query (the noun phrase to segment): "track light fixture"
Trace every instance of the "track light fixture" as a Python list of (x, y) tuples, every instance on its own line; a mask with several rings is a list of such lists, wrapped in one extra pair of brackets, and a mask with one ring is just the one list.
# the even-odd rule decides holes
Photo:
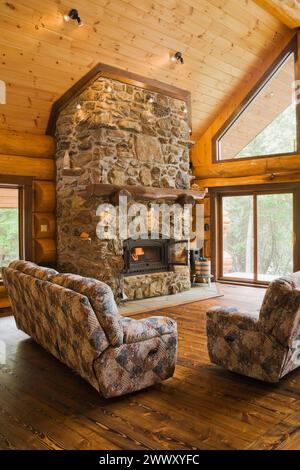
[(69, 13), (69, 14), (64, 15), (64, 20), (67, 22), (71, 20), (73, 20), (77, 21), (79, 27), (83, 26), (84, 24), (81, 19), (79, 15), (78, 10), (74, 9), (71, 9)]
[(178, 63), (184, 64), (184, 60), (183, 55), (181, 52), (177, 51), (174, 55), (171, 56), (171, 61), (176, 62), (180, 62)]

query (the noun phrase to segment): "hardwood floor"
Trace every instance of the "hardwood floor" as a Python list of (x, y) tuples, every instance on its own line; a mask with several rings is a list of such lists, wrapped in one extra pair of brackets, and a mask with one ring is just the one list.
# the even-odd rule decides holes
[(179, 331), (179, 357), (175, 376), (162, 384), (130, 396), (112, 400), (104, 400), (87, 384), (16, 328), (12, 317), (0, 318), (0, 338), (7, 344), (7, 364), (0, 366), (0, 449), (300, 449), (300, 368), (276, 385), (265, 384), (230, 373), (210, 363), (207, 355), (205, 328), (205, 312), (208, 307), (219, 304), (232, 305), (251, 310), (258, 308), (264, 294), (264, 289), (232, 286), (221, 286), (224, 297), (166, 309), (158, 313), (168, 315), (177, 320)]

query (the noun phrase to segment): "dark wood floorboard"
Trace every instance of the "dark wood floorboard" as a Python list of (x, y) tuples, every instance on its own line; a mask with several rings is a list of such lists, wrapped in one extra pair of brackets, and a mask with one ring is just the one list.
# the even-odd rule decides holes
[(133, 395), (105, 401), (96, 391), (16, 328), (12, 317), (0, 318), (0, 339), (5, 341), (7, 346), (7, 364), (0, 366), (0, 449), (300, 449), (300, 368), (276, 385), (266, 384), (227, 372), (209, 362), (206, 346), (205, 323), (205, 313), (208, 307), (215, 305), (234, 305), (244, 310), (254, 310), (259, 308), (265, 289), (224, 285), (220, 287), (225, 297), (160, 310), (157, 314), (165, 314), (177, 320), (179, 332), (179, 356), (175, 376), (164, 383)]

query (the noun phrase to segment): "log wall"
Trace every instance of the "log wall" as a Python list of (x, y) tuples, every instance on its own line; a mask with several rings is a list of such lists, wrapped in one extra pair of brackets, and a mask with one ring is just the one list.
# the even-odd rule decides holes
[[(12, 132), (2, 132), (0, 135), (0, 175), (33, 176), (33, 210), (32, 214), (33, 234), (32, 242), (33, 244), (33, 261), (43, 264), (52, 264), (56, 262), (55, 229), (55, 177), (54, 157), (55, 147), (54, 139), (49, 136), (36, 135)], [(4, 287), (0, 285), (0, 308), (8, 307), (8, 301)]]

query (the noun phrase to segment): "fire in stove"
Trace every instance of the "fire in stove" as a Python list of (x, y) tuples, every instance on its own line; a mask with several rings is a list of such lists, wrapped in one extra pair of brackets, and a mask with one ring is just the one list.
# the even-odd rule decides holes
[(145, 252), (143, 248), (141, 247), (135, 247), (131, 252), (131, 256), (134, 262), (135, 261), (140, 261), (140, 257), (143, 257), (145, 254)]

